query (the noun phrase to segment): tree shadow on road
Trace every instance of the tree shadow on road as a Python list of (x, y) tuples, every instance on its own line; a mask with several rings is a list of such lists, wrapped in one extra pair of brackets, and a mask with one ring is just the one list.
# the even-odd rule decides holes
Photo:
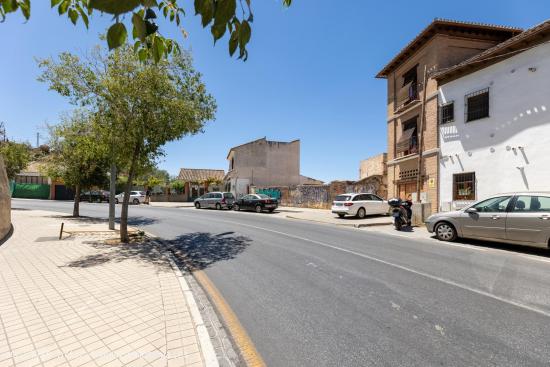
[(185, 265), (188, 270), (201, 270), (206, 268), (217, 262), (230, 260), (235, 258), (249, 246), (252, 240), (248, 237), (235, 235), (234, 232), (227, 232), (216, 234), (198, 232), (179, 236), (172, 240), (164, 240), (163, 244)]
[(162, 253), (168, 250), (174, 254), (179, 262), (191, 271), (204, 269), (217, 262), (234, 259), (248, 247), (252, 240), (247, 237), (235, 235), (233, 231), (216, 234), (198, 232), (179, 236), (171, 240), (164, 240), (159, 244), (154, 241), (146, 240), (141, 243), (110, 245), (100, 241), (84, 242), (97, 250), (95, 253), (78, 258), (63, 265), (69, 267), (86, 268), (105, 264), (111, 262), (122, 262), (128, 260), (132, 260), (156, 266), (159, 270), (167, 271), (171, 269), (169, 263)]

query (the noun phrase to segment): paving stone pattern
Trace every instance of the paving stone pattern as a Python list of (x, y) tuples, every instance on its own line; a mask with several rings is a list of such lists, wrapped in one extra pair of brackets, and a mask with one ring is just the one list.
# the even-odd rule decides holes
[(13, 236), (0, 247), (0, 366), (204, 366), (202, 355), (191, 315), (177, 278), (166, 259), (150, 244), (108, 245), (101, 241), (113, 234), (93, 232), (76, 234), (60, 241), (57, 238), (61, 221), (66, 222), (66, 228), (84, 230), (105, 229), (107, 224), (79, 222), (57, 217), (52, 213), (37, 211), (13, 211), (13, 221), (15, 229)]

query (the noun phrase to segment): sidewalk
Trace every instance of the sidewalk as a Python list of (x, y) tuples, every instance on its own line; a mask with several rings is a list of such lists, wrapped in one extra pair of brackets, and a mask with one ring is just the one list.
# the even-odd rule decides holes
[(393, 224), (392, 218), (388, 216), (368, 216), (364, 219), (358, 219), (354, 217), (348, 216), (344, 218), (340, 218), (329, 210), (322, 209), (298, 208), (294, 207), (278, 207), (276, 216), (283, 216), (290, 219), (296, 219), (308, 221), (317, 222), (336, 225), (353, 227), (358, 228), (376, 226), (385, 226)]
[[(103, 232), (107, 226), (104, 222), (91, 219), (75, 220), (51, 212), (28, 210), (13, 210), (14, 234), (0, 248), (0, 366), (197, 366), (217, 365), (217, 361), (211, 364), (210, 346), (197, 334), (197, 325), (202, 322), (194, 301), (181, 274), (150, 242), (134, 244), (109, 244), (104, 241), (113, 237), (114, 232)], [(63, 220), (67, 231), (77, 230), (82, 232), (64, 236), (63, 240), (58, 240), (60, 225)]]
[(150, 202), (149, 206), (156, 207), (177, 208), (189, 208), (194, 207), (194, 203), (192, 202)]

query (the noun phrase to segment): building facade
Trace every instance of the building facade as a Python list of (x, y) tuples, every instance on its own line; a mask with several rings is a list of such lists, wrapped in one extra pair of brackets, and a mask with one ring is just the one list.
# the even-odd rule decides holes
[[(438, 128), (438, 81), (431, 76), (437, 71), (451, 67), (520, 33), (521, 29), (481, 24), (436, 19), (400, 52), (376, 76), (387, 80), (387, 128), (388, 150), (387, 154), (388, 178), (388, 197), (407, 197), (411, 195), (413, 200), (431, 204), (432, 211), (437, 211), (439, 207), (438, 186), (439, 151)], [(424, 85), (424, 75), (426, 75), (426, 85)]]
[(265, 137), (254, 141), (231, 148), (227, 157), (229, 170), (225, 178), (226, 188), (238, 196), (249, 193), (251, 186), (261, 187), (278, 186), (290, 186), (299, 185), (302, 180), (300, 173), (300, 141), (296, 140), (289, 142), (268, 141)]
[(208, 192), (217, 191), (221, 191), (223, 188), (223, 181), (225, 174), (225, 170), (211, 169), (203, 169), (181, 168), (178, 177), (180, 181), (184, 182), (184, 186), (180, 195), (182, 196), (182, 201), (191, 201)]
[(489, 50), (450, 69), (434, 75), (439, 81), (440, 130), (440, 210), (446, 211), (460, 208), (471, 202), (499, 193), (515, 191), (548, 191), (550, 179), (549, 159), (550, 155), (550, 43), (550, 21), (546, 21)]

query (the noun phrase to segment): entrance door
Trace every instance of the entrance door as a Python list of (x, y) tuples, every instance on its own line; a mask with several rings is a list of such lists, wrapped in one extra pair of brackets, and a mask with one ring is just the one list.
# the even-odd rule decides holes
[(403, 199), (407, 199), (409, 195), (413, 195), (412, 194), (417, 192), (416, 182), (412, 181), (414, 182), (408, 182), (399, 184), (398, 186), (398, 190), (399, 198)]

